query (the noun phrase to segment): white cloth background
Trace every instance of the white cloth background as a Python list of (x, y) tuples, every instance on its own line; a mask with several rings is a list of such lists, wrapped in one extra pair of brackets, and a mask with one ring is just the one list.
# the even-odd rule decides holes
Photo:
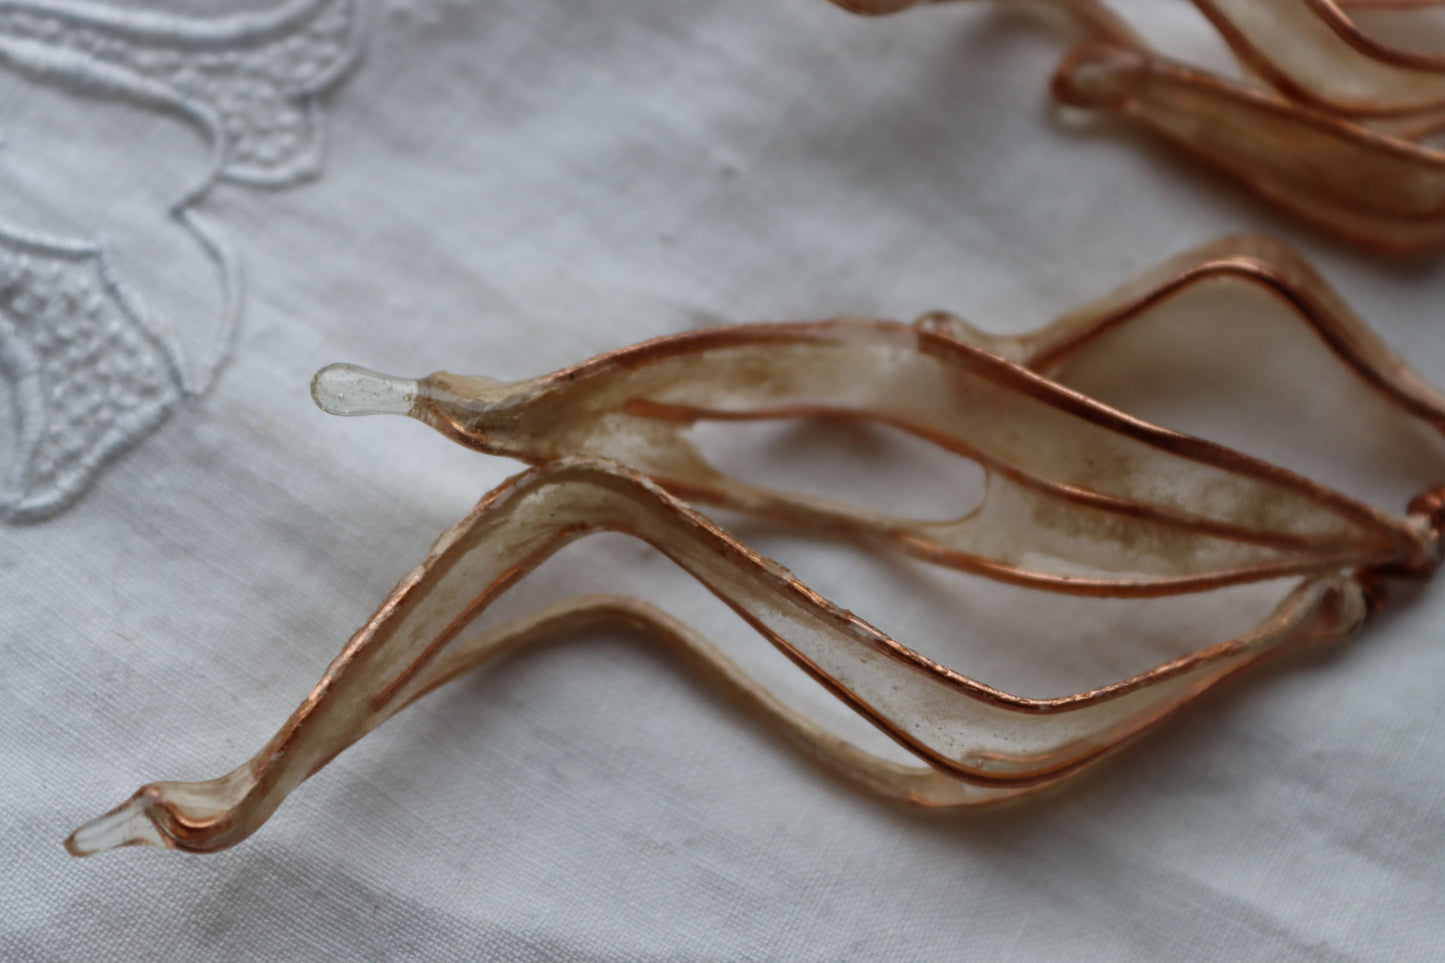
[[(319, 94), (325, 157), (310, 180), (261, 151), (215, 179), (214, 132), (201, 112), (23, 69), (14, 19), (0, 21), (0, 216), (18, 231), (91, 243), (163, 343), (184, 348), (199, 386), (226, 301), (215, 259), (169, 210), (186, 189), (217, 181), (184, 212), (236, 255), (232, 294), (244, 313), (214, 383), (100, 472), (72, 505), (46, 520), (0, 527), (0, 956), (7, 960), (712, 959), (1436, 959), (1444, 932), (1445, 746), (1441, 732), (1445, 593), (1437, 584), (1331, 658), (1291, 663), (1231, 690), (1089, 778), (1043, 800), (988, 814), (927, 814), (878, 802), (820, 771), (658, 654), (619, 633), (577, 639), (487, 670), (409, 710), (311, 779), (246, 844), (207, 858), (137, 848), (77, 862), (59, 846), (66, 833), (154, 778), (211, 778), (258, 750), (349, 636), (441, 531), (516, 466), (466, 452), (407, 420), (327, 418), (306, 397), (311, 372), (338, 359), (412, 375), (440, 368), (520, 379), (650, 336), (713, 323), (853, 314), (901, 318), (943, 306), (993, 330), (1025, 330), (1176, 252), (1225, 232), (1262, 229), (1299, 245), (1425, 377), (1445, 383), (1444, 277), (1437, 262), (1387, 266), (1267, 212), (1233, 187), (1137, 137), (1062, 125), (1047, 109), (1045, 87), (1065, 35), (1029, 17), (980, 5), (932, 8), (881, 21), (852, 18), (818, 0), (369, 1), (356, 64)], [(509, 611), (585, 589), (633, 590), (663, 604), (820, 706), (827, 701), (693, 584), (638, 544), (612, 536), (576, 546), (525, 584)], [(973, 631), (946, 579), (867, 561), (855, 552), (759, 536), (806, 581), (908, 642)], [(1127, 4), (1165, 48), (1218, 62), (1219, 53), (1192, 7)], [(1099, 617), (1084, 605), (1041, 625), (1086, 677)], [(1020, 670), (982, 636), (947, 661), (991, 683)], [(236, 10), (217, 1), (154, 6), (147, 30)], [(1030, 616), (1028, 602), (999, 590), (998, 626)]]

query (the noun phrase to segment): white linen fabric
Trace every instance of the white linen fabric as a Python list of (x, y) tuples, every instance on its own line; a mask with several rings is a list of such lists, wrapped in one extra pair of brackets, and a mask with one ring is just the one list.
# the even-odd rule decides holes
[[(517, 465), (469, 453), (404, 419), (329, 419), (306, 396), (311, 372), (338, 359), (414, 376), (437, 368), (521, 379), (651, 336), (715, 323), (853, 315), (903, 318), (942, 306), (993, 330), (1026, 330), (1176, 252), (1229, 231), (1264, 230), (1299, 246), (1427, 378), (1445, 383), (1444, 276), (1437, 260), (1395, 266), (1324, 240), (1140, 137), (1070, 124), (1048, 111), (1044, 87), (1067, 31), (1014, 9), (946, 4), (879, 21), (853, 18), (819, 0), (297, 2), (82, 5), (61, 0), (0, 2), (0, 342), (18, 427), (0, 436), (10, 458), (0, 541), (0, 959), (1015, 960), (1435, 959), (1445, 934), (1443, 586), (1431, 586), (1334, 655), (1267, 670), (1157, 734), (1095, 775), (1041, 800), (990, 813), (925, 813), (876, 801), (818, 769), (659, 654), (621, 632), (579, 637), (486, 669), (410, 709), (309, 780), (250, 841), (209, 858), (137, 848), (77, 862), (59, 846), (66, 834), (152, 779), (219, 776), (261, 747), (343, 644), (440, 532)], [(1099, 683), (1159, 661), (1254, 611), (1249, 593), (1143, 606), (1047, 599), (738, 525), (822, 593), (970, 675), (1039, 696)], [(758, 674), (884, 752), (890, 744), (841, 709), (693, 583), (641, 544), (613, 535), (572, 546), (505, 600), (508, 614), (585, 590), (634, 591), (700, 627)], [(806, 431), (746, 432), (759, 472), (825, 466), (881, 485), (895, 511), (958, 511), (959, 469), (880, 435), (841, 452)], [(1166, 50), (1223, 62), (1198, 14), (1138, 0), (1124, 6)], [(1182, 420), (1234, 399), (1208, 390), (1173, 399)], [(1271, 435), (1279, 410), (1243, 411), (1256, 436)], [(1147, 641), (1121, 655), (1108, 647), (1128, 627)], [(83, 307), (92, 327), (54, 334)]]

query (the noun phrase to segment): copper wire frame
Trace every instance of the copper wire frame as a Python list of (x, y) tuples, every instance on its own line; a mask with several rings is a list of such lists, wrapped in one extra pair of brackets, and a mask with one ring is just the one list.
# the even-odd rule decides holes
[[(206, 853), (235, 845), (259, 828), (289, 792), (351, 744), (420, 697), (505, 652), (598, 623), (621, 624), (674, 648), (825, 763), (882, 795), (931, 806), (971, 806), (1019, 797), (1081, 773), (1151, 731), (1224, 681), (1282, 653), (1349, 637), (1386, 601), (1389, 579), (1428, 577), (1441, 559), (1445, 488), (1430, 488), (1395, 517), (1312, 480), (1230, 448), (1152, 424), (1093, 400), (1053, 378), (1159, 304), (1226, 282), (1288, 309), (1352, 375), (1405, 416), (1445, 434), (1445, 397), (1394, 356), (1305, 262), (1276, 242), (1245, 236), (1192, 251), (1028, 336), (990, 336), (945, 313), (927, 314), (912, 325), (852, 319), (697, 330), (614, 351), (551, 375), (512, 383), (439, 374), (412, 383), (337, 365), (319, 372), (312, 391), (335, 414), (405, 412), (474, 450), (520, 458), (537, 466), (503, 483), (446, 533), (346, 645), (308, 697), (260, 752), (229, 774), (207, 782), (154, 782), (65, 841), (75, 856), (138, 843)], [(700, 512), (696, 504), (715, 505), (1041, 590), (1091, 596), (1161, 596), (1289, 577), (1295, 584), (1257, 628), (1111, 684), (1058, 698), (1025, 698), (999, 690), (933, 661), (819, 595)], [(981, 506), (962, 519), (936, 524), (883, 516), (838, 503), (744, 484), (715, 470), (690, 446), (685, 429), (699, 420), (767, 419), (801, 414), (888, 423), (983, 464), (990, 487)], [(646, 601), (612, 596), (575, 598), (470, 638), (463, 631), (491, 603), (567, 543), (604, 530), (645, 540), (705, 585), (800, 668), (921, 761), (908, 766), (865, 752), (790, 707), (691, 630)], [(1086, 474), (1084, 450), (1111, 459), (1114, 471)]]
[[(1432, 252), (1445, 246), (1445, 153), (1424, 143), (1445, 128), (1445, 55), (1403, 49), (1374, 38), (1351, 18), (1350, 10), (1393, 10), (1405, 14), (1442, 5), (1438, 0), (1193, 0), (1252, 79), (1242, 83), (1163, 57), (1100, 0), (1038, 0), (1065, 9), (1091, 37), (1065, 54), (1052, 81), (1053, 96), (1059, 104), (1112, 114), (1146, 128), (1200, 162), (1232, 178), (1254, 194), (1352, 243), (1389, 253)], [(853, 13), (888, 15), (920, 4), (911, 0), (830, 0)]]

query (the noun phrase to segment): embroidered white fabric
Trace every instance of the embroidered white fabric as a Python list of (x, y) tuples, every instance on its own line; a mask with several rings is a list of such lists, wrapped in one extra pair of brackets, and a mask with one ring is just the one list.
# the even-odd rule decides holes
[[(884, 20), (855, 19), (818, 0), (780, 2), (501, 0), (81, 3), (76, 0), (0, 0), (0, 363), (5, 371), (0, 546), (0, 858), (0, 956), (7, 960), (708, 959), (1431, 959), (1443, 938), (1445, 761), (1439, 728), (1445, 586), (1432, 586), (1334, 656), (1281, 666), (1229, 691), (1090, 778), (1048, 798), (991, 814), (927, 814), (878, 802), (818, 770), (661, 655), (619, 632), (580, 637), (487, 669), (407, 711), (301, 787), (251, 841), (211, 858), (137, 849), (76, 862), (59, 841), (149, 779), (218, 776), (260, 748), (370, 611), (446, 526), (517, 466), (472, 454), (403, 419), (335, 420), (308, 401), (310, 373), (337, 359), (410, 375), (437, 369), (526, 377), (653, 335), (724, 322), (953, 310), (986, 328), (1023, 330), (1100, 293), (1166, 256), (1225, 232), (1262, 229), (1299, 245), (1425, 377), (1445, 382), (1444, 277), (1434, 263), (1393, 267), (1323, 240), (1143, 139), (1066, 123), (1046, 109), (1045, 85), (1066, 33), (1018, 10), (943, 5)], [(1202, 640), (1255, 610), (1248, 594), (1145, 605), (1053, 600), (741, 526), (822, 593), (973, 676), (1040, 696), (1109, 680)], [(609, 536), (578, 544), (519, 587), (506, 613), (584, 591), (637, 591), (700, 627), (756, 672), (882, 751), (892, 751), (696, 586), (640, 544)], [(752, 430), (741, 463), (882, 490), (893, 510), (958, 512), (959, 467), (875, 433), (839, 449), (808, 429)], [(1164, 48), (1216, 64), (1224, 59), (1192, 8), (1125, 4)], [(1175, 391), (1159, 410), (1190, 425), (1231, 400), (1232, 390)], [(1251, 440), (1289, 440), (1272, 407), (1244, 411)]]

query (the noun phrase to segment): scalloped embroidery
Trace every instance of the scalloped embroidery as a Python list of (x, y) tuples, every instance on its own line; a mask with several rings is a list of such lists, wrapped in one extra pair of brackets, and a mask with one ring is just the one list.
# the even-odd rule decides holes
[(0, 224), (0, 371), (11, 384), (16, 444), (9, 476), (0, 483), (0, 518), (12, 521), (43, 519), (73, 503), (112, 457), (153, 430), (180, 401), (206, 391), (229, 350), (244, 298), (238, 260), (223, 233), (200, 216), (199, 205), (219, 181), (276, 188), (320, 175), (325, 155), (319, 93), (342, 77), (359, 55), (364, 25), (360, 0), (296, 0), (268, 11), (200, 18), (50, 0), (0, 0), (0, 66), (40, 83), (74, 86), (174, 114), (200, 127), (211, 147), (208, 168), (170, 205), (170, 217), (196, 240), (215, 267), (223, 305), (216, 341), (203, 358), (188, 358), (177, 338), (127, 298), (99, 240), (43, 238)]

